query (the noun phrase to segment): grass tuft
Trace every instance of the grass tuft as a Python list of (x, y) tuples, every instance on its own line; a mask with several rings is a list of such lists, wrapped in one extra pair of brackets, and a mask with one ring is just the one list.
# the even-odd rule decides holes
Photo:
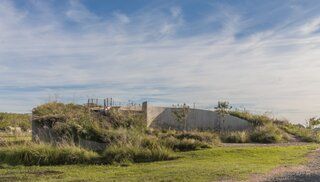
[(50, 145), (40, 144), (30, 144), (28, 145), (24, 145), (4, 147), (0, 147), (0, 162), (5, 163), (12, 165), (24, 165), (28, 166), (35, 165), (54, 165), (75, 164), (89, 164), (96, 163), (99, 156), (96, 152), (88, 151), (77, 147), (67, 146), (59, 147)]

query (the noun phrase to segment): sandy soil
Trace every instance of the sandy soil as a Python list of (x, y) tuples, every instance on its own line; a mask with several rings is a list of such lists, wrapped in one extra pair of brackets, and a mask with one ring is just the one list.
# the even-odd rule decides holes
[(308, 156), (309, 160), (307, 164), (294, 167), (281, 167), (274, 170), (266, 175), (262, 176), (254, 176), (248, 181), (273, 182), (320, 182), (320, 149), (319, 149), (312, 153)]

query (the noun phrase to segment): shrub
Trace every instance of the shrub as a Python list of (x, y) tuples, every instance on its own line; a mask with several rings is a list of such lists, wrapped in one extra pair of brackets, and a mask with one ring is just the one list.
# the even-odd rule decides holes
[(263, 126), (269, 124), (271, 124), (274, 120), (265, 115), (258, 115), (252, 114), (247, 111), (229, 111), (228, 113), (233, 116), (246, 120), (252, 124), (254, 126)]
[(282, 136), (281, 132), (278, 128), (273, 125), (269, 124), (269, 125), (258, 127), (252, 132), (250, 136), (250, 140), (253, 142), (262, 143), (276, 143), (282, 141)]
[(59, 147), (48, 145), (41, 144), (39, 145), (34, 144), (32, 145), (25, 145), (8, 147), (0, 148), (0, 158), (1, 162), (6, 163), (12, 165), (28, 165), (26, 166), (35, 165), (51, 165), (72, 164), (82, 164), (97, 163), (99, 156), (96, 152), (89, 151), (76, 147), (69, 146)]
[(187, 139), (192, 139), (209, 144), (210, 145), (216, 144), (220, 143), (220, 139), (218, 135), (214, 133), (208, 132), (201, 132), (191, 131), (189, 132), (185, 132), (178, 134), (177, 134), (173, 136), (180, 140)]
[(279, 127), (288, 133), (289, 133), (295, 136), (301, 140), (305, 142), (320, 142), (320, 138), (316, 132), (308, 128), (303, 127), (303, 126), (292, 124), (287, 123), (287, 124), (280, 125)]
[(103, 157), (103, 162), (108, 164), (117, 163), (138, 162), (150, 162), (155, 161), (170, 160), (176, 158), (173, 154), (172, 151), (167, 148), (162, 146), (152, 147), (153, 148), (133, 145), (131, 144), (126, 144), (128, 145), (123, 145), (121, 146), (117, 145), (113, 145), (109, 147), (104, 151), (102, 155)]
[(191, 139), (184, 139), (180, 140), (176, 138), (172, 137), (168, 137), (161, 140), (161, 143), (167, 147), (172, 149), (176, 151), (188, 151), (201, 149), (206, 148), (211, 148), (211, 145), (206, 144), (205, 142), (201, 142), (197, 140)]
[(117, 128), (121, 127), (126, 128), (132, 128), (134, 127), (141, 128), (145, 127), (145, 125), (143, 121), (143, 115), (135, 114), (134, 112), (126, 111), (120, 111), (116, 109), (112, 109), (107, 112), (107, 116), (109, 119), (110, 124), (111, 122), (112, 127)]
[(51, 122), (55, 123), (55, 120), (52, 121), (48, 119), (56, 117), (56, 121), (58, 118), (58, 121), (63, 122), (74, 122), (84, 127), (84, 126), (88, 126), (97, 125), (102, 126), (103, 122), (103, 117), (101, 117), (101, 116), (91, 112), (87, 107), (81, 105), (71, 104), (67, 104), (52, 102), (54, 103), (49, 103), (41, 105), (33, 109), (32, 113), (34, 118), (34, 121), (39, 122)]
[(249, 132), (243, 131), (238, 131), (236, 132), (226, 132), (221, 134), (221, 140), (226, 143), (246, 143), (250, 142), (250, 137), (248, 133)]

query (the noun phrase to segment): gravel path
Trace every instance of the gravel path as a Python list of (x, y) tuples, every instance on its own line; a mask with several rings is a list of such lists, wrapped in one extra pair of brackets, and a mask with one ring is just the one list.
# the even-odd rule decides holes
[(320, 149), (319, 149), (314, 152), (314, 153), (310, 154), (310, 162), (307, 164), (303, 166), (299, 166), (294, 168), (288, 169), (284, 168), (280, 168), (271, 173), (265, 180), (261, 180), (261, 181), (270, 182), (275, 182), (273, 181), (280, 182), (320, 182)]

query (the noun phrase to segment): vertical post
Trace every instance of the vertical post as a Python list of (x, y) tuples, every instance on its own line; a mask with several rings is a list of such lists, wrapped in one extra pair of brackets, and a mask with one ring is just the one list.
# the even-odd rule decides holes
[(104, 99), (104, 110), (106, 110), (106, 99)]

